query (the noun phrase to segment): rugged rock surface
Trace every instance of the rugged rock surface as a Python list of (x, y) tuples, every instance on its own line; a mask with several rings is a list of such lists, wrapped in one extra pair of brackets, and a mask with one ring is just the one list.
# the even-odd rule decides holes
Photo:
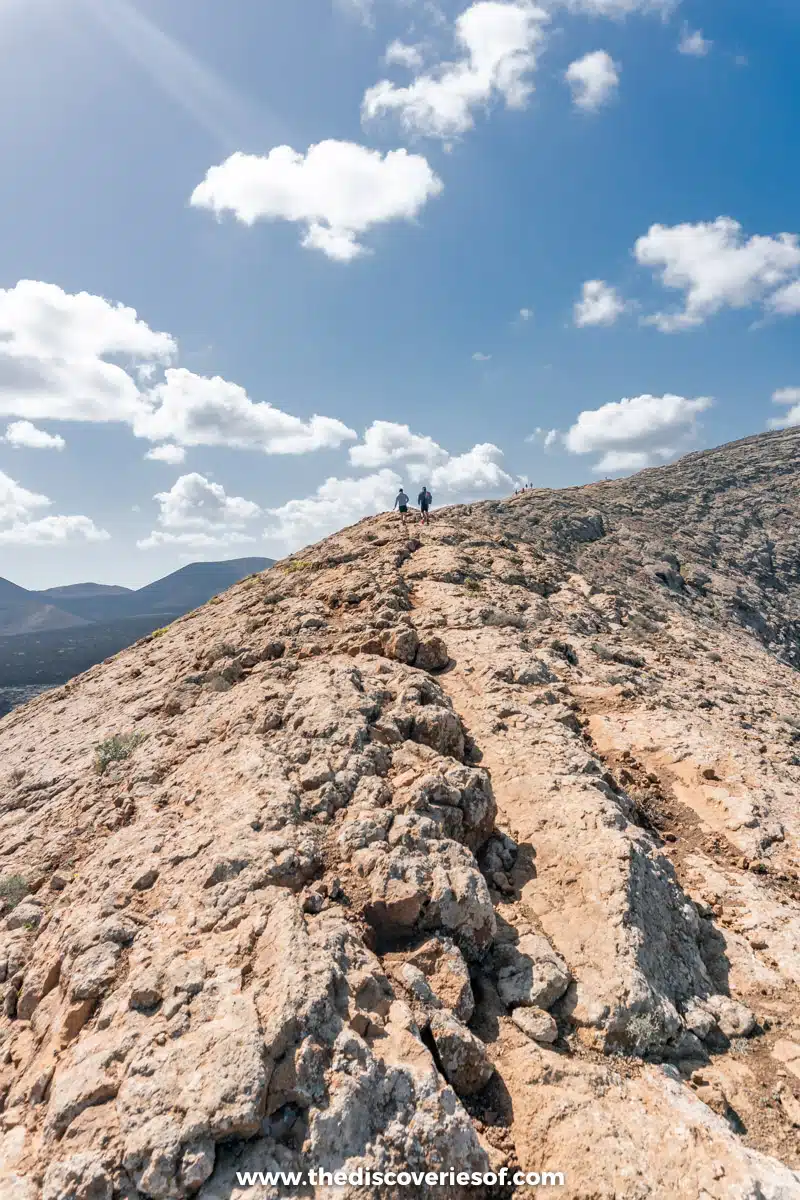
[(0, 722), (0, 1199), (5, 1200), (228, 1200), (252, 1195), (236, 1172), (291, 1170), (563, 1170), (571, 1197), (800, 1198), (800, 823), (796, 801), (800, 772), (800, 433), (789, 431), (739, 443), (625, 480), (442, 511), (425, 530), (402, 530), (393, 516), (371, 518), (289, 559)]

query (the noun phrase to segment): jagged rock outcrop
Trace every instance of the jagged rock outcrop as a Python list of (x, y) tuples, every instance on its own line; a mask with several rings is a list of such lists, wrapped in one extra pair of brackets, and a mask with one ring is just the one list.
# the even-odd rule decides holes
[[(799, 433), (760, 436), (625, 480), (445, 510), (411, 538), (392, 515), (371, 518), (287, 560), (0, 722), (0, 1199), (5, 1200), (220, 1200), (252, 1194), (241, 1171), (564, 1171), (573, 1197), (800, 1198), (799, 832), (800, 648)], [(512, 1195), (514, 1191), (450, 1184), (441, 1195)], [(424, 1194), (381, 1184), (374, 1195)]]

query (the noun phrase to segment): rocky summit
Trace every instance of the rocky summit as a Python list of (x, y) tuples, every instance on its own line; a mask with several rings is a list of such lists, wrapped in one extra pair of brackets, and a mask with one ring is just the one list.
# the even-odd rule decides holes
[[(283, 561), (0, 721), (0, 1099), (1, 1200), (243, 1200), (255, 1196), (559, 1195), (594, 1199), (787, 1200), (800, 1195), (800, 430), (747, 439), (626, 479), (445, 509), (427, 526), (401, 525), (396, 514), (373, 517)], [(565, 1174), (565, 1186), (463, 1185), (248, 1185), (241, 1173), (315, 1170)]]

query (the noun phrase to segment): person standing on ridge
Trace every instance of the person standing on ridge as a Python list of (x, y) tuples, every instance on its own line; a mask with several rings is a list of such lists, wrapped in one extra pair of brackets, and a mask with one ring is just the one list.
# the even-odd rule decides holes
[(408, 511), (409, 497), (401, 487), (395, 500), (394, 508), (399, 510), (402, 523), (404, 527), (406, 523), (406, 516)]
[(428, 490), (425, 484), (418, 497), (418, 503), (421, 514), (421, 523), (425, 524), (429, 524), (429, 511), (432, 500), (431, 494)]

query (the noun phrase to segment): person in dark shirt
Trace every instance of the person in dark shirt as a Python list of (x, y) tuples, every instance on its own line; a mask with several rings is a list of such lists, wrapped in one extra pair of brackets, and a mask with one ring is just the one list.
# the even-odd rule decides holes
[(421, 514), (421, 523), (429, 524), (429, 512), (432, 501), (432, 497), (425, 484), (418, 497), (418, 503)]

